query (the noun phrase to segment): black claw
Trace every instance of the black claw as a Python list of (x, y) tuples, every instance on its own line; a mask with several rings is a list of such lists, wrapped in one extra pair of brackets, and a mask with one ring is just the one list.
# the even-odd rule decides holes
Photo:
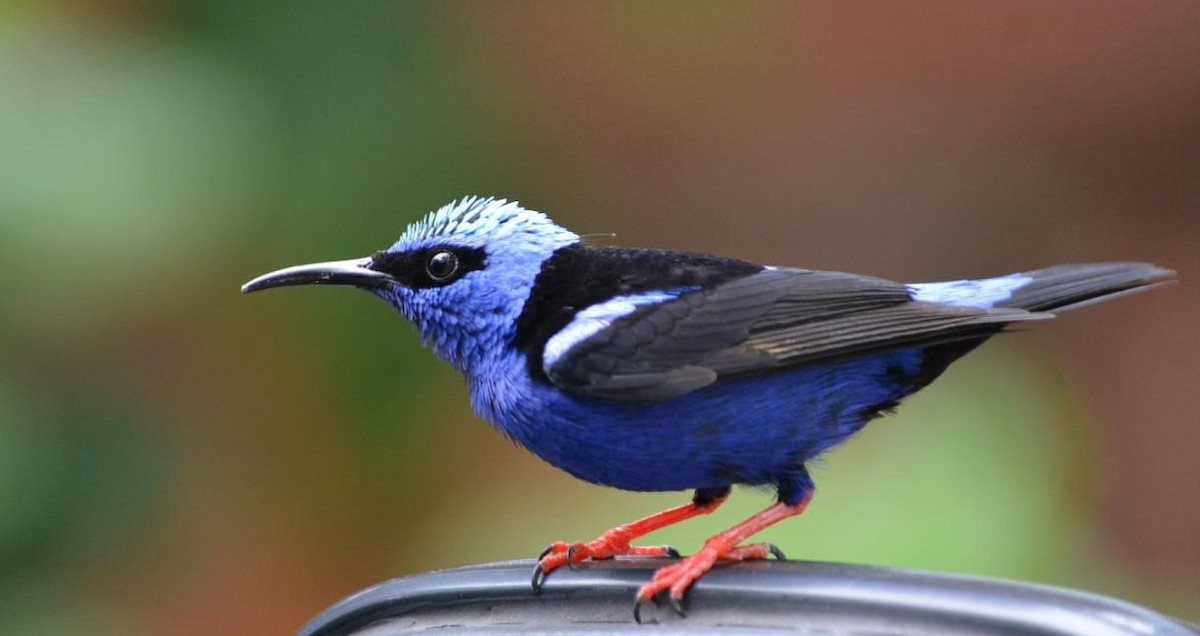
[(666, 545), (668, 546), (664, 546), (664, 555), (668, 557), (677, 558), (681, 558), (682, 556), (680, 552), (672, 546)]
[[(670, 595), (668, 590), (663, 590), (649, 599), (657, 609), (661, 609), (662, 605), (660, 597), (666, 597), (669, 606), (679, 617), (683, 618), (687, 615), (683, 605), (683, 598)], [(639, 597), (635, 597), (633, 612), (634, 619), (638, 624), (642, 624), (641, 613), (641, 608), (647, 603)]]
[(772, 543), (767, 543), (766, 545), (769, 552), (771, 554), (779, 561), (786, 561), (787, 559), (785, 554), (776, 544)]
[(541, 552), (538, 556), (536, 560), (541, 561), (545, 557), (552, 552), (555, 544), (551, 543), (545, 548)]
[(575, 564), (574, 557), (580, 544), (571, 544), (567, 551), (566, 558), (566, 564), (569, 570), (573, 571), (577, 569)]
[(539, 594), (543, 584), (546, 578), (546, 574), (540, 562), (534, 567), (531, 580), (532, 589), (535, 595)]
[[(639, 597), (641, 596), (635, 596), (635, 599), (633, 611), (635, 622), (641, 625), (641, 609), (647, 602)], [(649, 600), (653, 604), (656, 609), (661, 609), (661, 602), (660, 597), (663, 593), (661, 592), (650, 597)]]
[(686, 613), (682, 605), (682, 599), (673, 595), (668, 595), (669, 604), (672, 610), (680, 617), (686, 617)]

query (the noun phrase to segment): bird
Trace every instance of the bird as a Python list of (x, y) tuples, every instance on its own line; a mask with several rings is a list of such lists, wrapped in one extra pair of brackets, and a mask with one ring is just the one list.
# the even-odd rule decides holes
[[(589, 542), (555, 541), (538, 557), (531, 581), (536, 593), (552, 571), (584, 561), (626, 556), (671, 557), (635, 594), (634, 617), (640, 623), (642, 606), (663, 598), (682, 616), (686, 591), (718, 562), (785, 557), (774, 544), (745, 542), (762, 529), (804, 512), (816, 489), (806, 465), (933, 381), (953, 362), (1008, 326), (1047, 319), (1060, 312), (1173, 281), (1174, 271), (1139, 262), (1069, 264), (981, 279), (906, 284), (872, 276), (769, 265), (702, 253), (592, 245), (542, 213), (505, 199), (466, 197), (442, 206), (408, 227), (394, 244), (367, 257), (289, 267), (254, 278), (241, 288), (245, 292), (295, 285), (339, 285), (362, 289), (385, 301), (414, 325), (425, 345), (465, 377), (474, 410), (503, 434), (552, 465), (584, 481), (630, 491), (692, 491), (686, 503), (613, 528)], [(742, 522), (707, 539), (698, 551), (684, 558), (670, 546), (633, 545), (633, 541), (663, 527), (715, 511), (728, 497), (734, 484), (774, 488), (775, 502)]]

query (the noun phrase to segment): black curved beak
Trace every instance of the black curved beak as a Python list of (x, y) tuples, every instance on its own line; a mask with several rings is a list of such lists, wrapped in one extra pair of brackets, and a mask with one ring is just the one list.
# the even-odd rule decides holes
[(377, 288), (386, 286), (393, 279), (388, 275), (369, 268), (373, 260), (369, 257), (357, 259), (309, 264), (285, 268), (255, 278), (242, 286), (240, 291), (247, 293), (275, 287), (314, 284), (323, 284), (349, 286), (364, 288)]

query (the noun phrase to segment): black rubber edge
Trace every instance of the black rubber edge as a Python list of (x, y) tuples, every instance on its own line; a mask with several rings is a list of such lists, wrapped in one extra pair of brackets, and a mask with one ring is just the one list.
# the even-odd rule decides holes
[[(677, 617), (666, 605), (642, 607), (643, 622), (658, 623), (656, 633), (718, 633), (749, 634), (778, 632), (860, 634), (1026, 634), (1108, 636), (1198, 636), (1199, 629), (1141, 606), (1095, 594), (1053, 587), (965, 576), (856, 565), (766, 560), (718, 566), (694, 585), (685, 600), (686, 618)], [(483, 564), (395, 579), (368, 588), (332, 605), (299, 630), (298, 636), (370, 635), (376, 636), (434, 629), (444, 633), (608, 633), (646, 629), (632, 621), (634, 591), (669, 559), (617, 559), (553, 571), (537, 596), (529, 586), (533, 560)]]

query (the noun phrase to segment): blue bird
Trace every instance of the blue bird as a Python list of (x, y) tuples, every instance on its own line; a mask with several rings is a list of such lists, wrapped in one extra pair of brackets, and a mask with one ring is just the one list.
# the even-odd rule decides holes
[(300, 284), (332, 284), (363, 288), (390, 304), (415, 326), (426, 345), (465, 376), (475, 411), (507, 436), (551, 464), (585, 481), (633, 491), (695, 491), (686, 504), (616, 527), (590, 542), (553, 542), (540, 557), (532, 579), (535, 592), (549, 572), (569, 563), (624, 555), (679, 556), (667, 546), (634, 546), (630, 542), (656, 529), (715, 510), (738, 484), (773, 486), (778, 501), (743, 522), (708, 539), (697, 553), (660, 568), (636, 595), (634, 611), (663, 592), (680, 614), (685, 591), (718, 561), (783, 557), (772, 544), (744, 544), (752, 534), (806, 509), (815, 489), (805, 464), (840, 443), (940, 375), (948, 365), (1008, 325), (1051, 318), (1052, 314), (1171, 280), (1175, 273), (1143, 262), (1065, 265), (979, 280), (910, 284), (854, 274), (768, 266), (712, 255), (672, 251), (589, 246), (542, 214), (505, 200), (467, 198), (445, 206), (409, 227), (391, 247), (366, 258), (290, 267), (256, 278), (242, 287), (243, 292)]

